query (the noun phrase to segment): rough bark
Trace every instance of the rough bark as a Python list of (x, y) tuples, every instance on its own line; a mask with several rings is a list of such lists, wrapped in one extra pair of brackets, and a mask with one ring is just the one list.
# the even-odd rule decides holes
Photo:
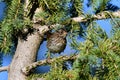
[(27, 41), (23, 40), (19, 38), (17, 48), (14, 56), (10, 65), (9, 71), (8, 80), (26, 80), (26, 78), (27, 76), (22, 73), (21, 70), (22, 68), (28, 65), (33, 63), (36, 59), (36, 57), (40, 44), (42, 40), (42, 37), (38, 34), (40, 33), (36, 32), (35, 33), (28, 36)]

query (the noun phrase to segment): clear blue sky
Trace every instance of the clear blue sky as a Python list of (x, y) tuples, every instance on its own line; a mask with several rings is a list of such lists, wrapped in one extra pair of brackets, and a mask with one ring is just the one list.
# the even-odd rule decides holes
[(2, 20), (4, 12), (3, 14), (3, 12), (6, 6), (4, 2), (0, 2), (0, 20)]
[[(99, 24), (100, 24), (102, 28), (106, 31), (108, 35), (110, 35), (111, 25), (110, 26), (109, 20), (101, 20), (97, 21), (98, 23)], [(45, 56), (44, 56), (47, 50), (46, 46), (46, 42), (44, 42), (41, 46), (40, 51), (39, 49), (38, 60), (45, 59)], [(9, 56), (4, 56), (3, 59), (3, 64), (2, 65), (4, 66), (9, 65), (12, 58), (10, 57), (12, 56), (7, 55)], [(0, 3), (0, 21), (2, 19), (4, 14), (3, 13), (3, 12), (5, 8), (5, 3), (1, 2)], [(0, 80), (7, 80), (7, 75), (8, 77), (7, 73), (8, 72), (0, 72)], [(72, 50), (71, 49), (68, 45), (64, 52), (64, 54), (65, 52), (67, 56), (68, 54), (67, 53), (75, 52)], [(48, 66), (44, 67), (42, 66), (41, 68), (40, 66), (41, 72), (44, 72), (49, 70), (49, 67)], [(111, 2), (116, 5), (120, 7), (120, 6), (119, 3), (120, 5), (120, 0), (112, 0)], [(85, 5), (84, 7), (86, 12), (89, 11)]]

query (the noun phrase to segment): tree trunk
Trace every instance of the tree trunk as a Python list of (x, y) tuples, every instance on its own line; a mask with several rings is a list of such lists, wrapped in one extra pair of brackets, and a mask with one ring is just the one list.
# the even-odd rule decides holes
[(40, 44), (41, 43), (43, 38), (41, 37), (40, 36), (38, 32), (34, 32), (33, 34), (29, 35), (26, 41), (22, 39), (19, 38), (18, 41), (18, 43), (16, 51), (12, 61), (10, 65), (8, 76), (8, 80), (26, 80), (27, 76), (22, 73), (21, 69), (26, 66), (34, 62), (36, 59), (37, 54)]

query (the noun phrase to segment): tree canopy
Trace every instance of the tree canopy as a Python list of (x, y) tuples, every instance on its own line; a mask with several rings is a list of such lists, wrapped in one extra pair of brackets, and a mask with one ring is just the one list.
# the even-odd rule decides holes
[[(86, 6), (87, 5), (90, 9), (90, 13), (85, 13), (84, 10), (84, 0), (24, 0), (26, 1), (20, 0), (11, 0), (13, 1), (6, 0), (7, 4), (6, 14), (4, 19), (0, 24), (0, 51), (4, 52), (5, 53), (11, 52), (12, 48), (12, 47), (16, 46), (17, 42), (15, 41), (19, 38), (23, 38), (21, 39), (26, 40), (26, 36), (32, 32), (26, 32), (25, 30), (26, 28), (31, 30), (32, 31), (37, 29), (33, 27), (34, 24), (39, 23), (40, 25), (55, 26), (54, 30), (57, 30), (61, 28), (65, 28), (66, 29), (68, 33), (68, 37), (71, 41), (70, 46), (75, 50), (78, 57), (74, 61), (70, 60), (73, 62), (73, 68), (70, 70), (65, 70), (63, 69), (63, 65), (64, 59), (63, 61), (59, 59), (52, 63), (51, 64), (51, 68), (50, 72), (41, 75), (37, 74), (37, 75), (33, 74), (27, 79), (32, 79), (31, 77), (37, 78), (35, 77), (42, 77), (48, 80), (93, 80), (91, 79), (100, 80), (119, 80), (120, 78), (120, 30), (119, 23), (120, 17), (119, 12), (119, 8), (111, 3), (109, 2), (112, 0), (86, 0), (87, 2)], [(101, 20), (102, 19), (110, 20), (110, 22), (112, 26), (111, 34), (109, 37), (107, 34), (102, 28), (98, 25), (97, 20)], [(84, 39), (84, 41), (80, 42), (75, 38), (80, 37)], [(118, 13), (114, 13), (117, 12), (118, 10)], [(105, 26), (108, 27), (110, 26)]]

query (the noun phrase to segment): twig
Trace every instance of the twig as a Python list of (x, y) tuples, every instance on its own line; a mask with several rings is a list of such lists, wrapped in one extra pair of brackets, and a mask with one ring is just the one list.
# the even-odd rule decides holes
[(9, 70), (9, 66), (3, 66), (5, 67), (0, 67), (0, 72), (4, 71), (8, 71)]

